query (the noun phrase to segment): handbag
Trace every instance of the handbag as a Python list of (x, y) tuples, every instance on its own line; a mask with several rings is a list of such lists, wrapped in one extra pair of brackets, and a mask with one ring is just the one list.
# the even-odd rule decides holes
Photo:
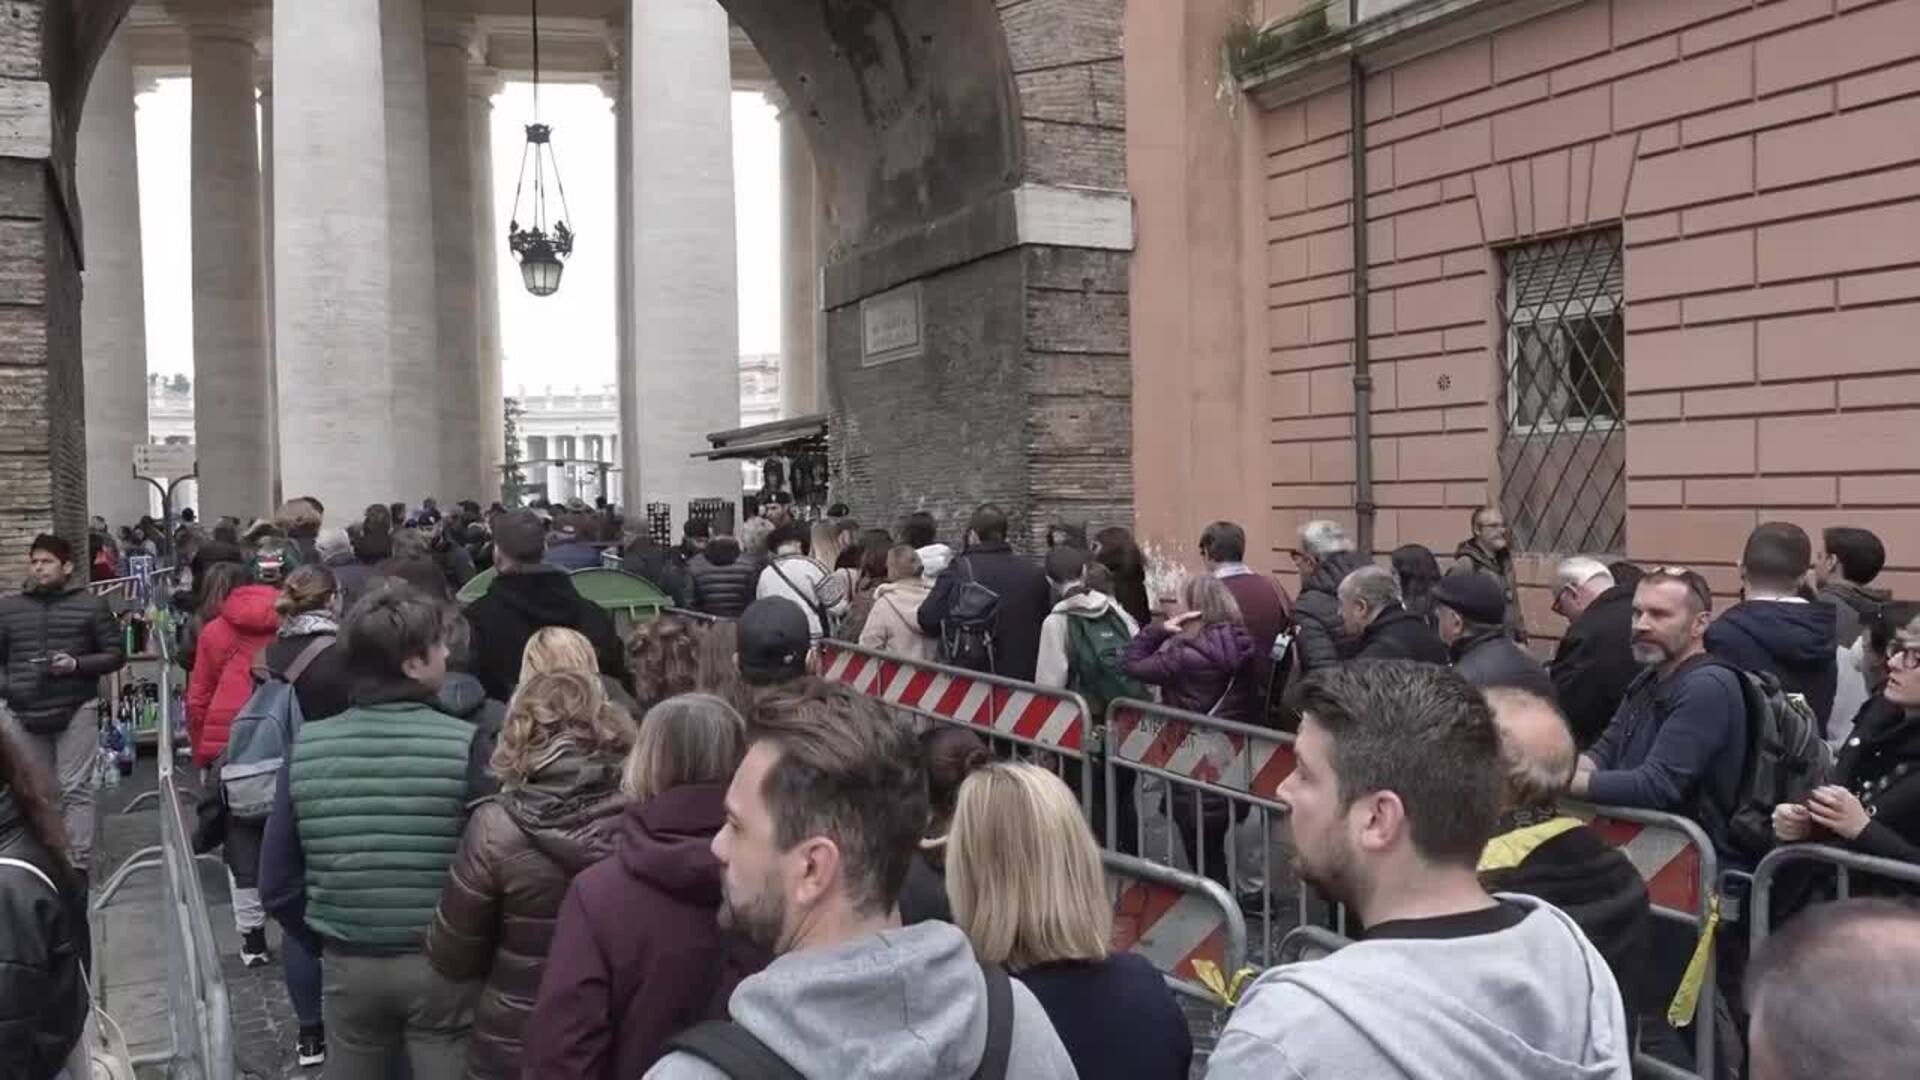
[[(80, 964), (82, 985), (88, 1001), (89, 1013), (80, 1037), (69, 1057), (67, 1070), (72, 1080), (135, 1080), (135, 1074), (124, 1033), (119, 1024), (104, 1009), (94, 991), (89, 972)], [(0, 866), (23, 870), (39, 880), (59, 899), (63, 899), (58, 888), (46, 874), (32, 863), (0, 855)], [(73, 1072), (77, 1068), (86, 1069), (85, 1075)]]

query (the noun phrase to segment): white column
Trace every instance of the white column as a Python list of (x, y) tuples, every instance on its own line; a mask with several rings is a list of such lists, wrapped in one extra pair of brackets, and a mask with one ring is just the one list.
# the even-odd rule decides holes
[(89, 514), (105, 516), (112, 525), (129, 524), (148, 512), (150, 487), (132, 476), (132, 447), (148, 441), (144, 292), (135, 127), (135, 88), (128, 34), (123, 30), (114, 36), (95, 69), (78, 132), (76, 179), (81, 206), (85, 253), (81, 322)]
[(814, 159), (803, 129), (805, 117), (777, 95), (769, 95), (780, 110), (783, 309), (780, 387), (782, 416), (790, 418), (824, 411), (817, 340), (819, 297), (819, 256), (816, 232), (817, 202)]
[(680, 520), (693, 497), (737, 495), (741, 483), (737, 465), (692, 459), (689, 455), (706, 447), (705, 434), (739, 425), (738, 324), (731, 121), (731, 58), (729, 24), (724, 8), (710, 0), (633, 0), (624, 54), (631, 130), (628, 148), (633, 226), (629, 291), (633, 305), (631, 378), (621, 381), (623, 422), (637, 399), (638, 424), (622, 424), (623, 501), (630, 517), (639, 515), (646, 501), (669, 502)]
[(272, 514), (274, 492), (268, 411), (274, 407), (268, 363), (256, 95), (254, 82), (256, 23), (248, 12), (222, 13), (196, 7), (181, 13), (189, 35), (192, 82), (191, 189), (195, 418), (201, 512), (212, 517), (230, 514), (244, 519)]
[(434, 214), (430, 174), (425, 35), (421, 0), (381, 0), (389, 206), (388, 240), (392, 270), (390, 312), (398, 489), (390, 496), (416, 505), (425, 496), (445, 496), (439, 406), (445, 389), (440, 380), (436, 306)]
[(256, 65), (260, 127), (262, 254), (264, 281), (264, 328), (270, 400), (273, 404), (267, 409), (268, 443), (270, 455), (269, 476), (274, 489), (273, 500), (276, 506), (286, 500), (281, 489), (280, 448), (278, 434), (278, 374), (274, 346), (274, 309), (275, 295), (273, 257), (273, 135), (271, 66), (269, 56), (264, 67)]
[(427, 79), (433, 209), (434, 263), (438, 350), (437, 372), (440, 448), (444, 500), (490, 498), (498, 482), (490, 482), (482, 452), (483, 385), (480, 377), (478, 316), (479, 290), (475, 245), (479, 238), (473, 219), (478, 202), (474, 186), (475, 160), (469, 102), (469, 87), (474, 29), (471, 17), (429, 15), (427, 30)]
[(499, 256), (506, 242), (499, 226), (495, 188), (492, 133), (493, 99), (502, 89), (502, 78), (491, 69), (475, 67), (470, 72), (468, 107), (473, 161), (474, 199), (471, 220), (475, 233), (477, 284), (476, 360), (478, 368), (480, 453), (486, 479), (483, 491), (474, 497), (485, 506), (499, 497), (504, 459), (505, 425), (499, 299)]
[(276, 343), (284, 392), (279, 413), (285, 491), (319, 497), (333, 511), (349, 514), (369, 503), (424, 495), (405, 486), (394, 402), (400, 387), (390, 362), (391, 286), (386, 123), (380, 0), (274, 0), (275, 215)]
[[(640, 426), (640, 402), (636, 382), (638, 368), (634, 350), (634, 317), (632, 292), (633, 226), (631, 68), (626, 62), (626, 2), (619, 0), (608, 18), (609, 43), (614, 70), (600, 85), (612, 102), (616, 128), (616, 289), (615, 301), (617, 414), (618, 429), (633, 446)], [(621, 502), (627, 515), (638, 513), (638, 505), (630, 499), (626, 476), (639, 474), (631, 463), (622, 470), (621, 488), (609, 496)], [(619, 463), (624, 459), (614, 455), (609, 460)]]

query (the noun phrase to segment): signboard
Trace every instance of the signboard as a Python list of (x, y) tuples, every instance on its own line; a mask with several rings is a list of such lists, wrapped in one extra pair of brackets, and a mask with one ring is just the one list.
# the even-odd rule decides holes
[(134, 476), (169, 481), (194, 475), (197, 465), (197, 448), (192, 444), (137, 444), (133, 449)]
[(866, 299), (861, 302), (863, 337), (863, 366), (873, 366), (921, 355), (923, 351), (923, 321), (921, 287), (917, 282)]

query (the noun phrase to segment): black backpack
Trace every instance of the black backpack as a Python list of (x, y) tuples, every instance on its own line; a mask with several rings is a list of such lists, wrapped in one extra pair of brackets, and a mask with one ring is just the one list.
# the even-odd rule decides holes
[[(746, 1028), (731, 1020), (705, 1022), (672, 1038), (667, 1045), (667, 1052), (682, 1051), (711, 1065), (733, 1080), (804, 1080), (804, 1076)], [(982, 964), (981, 969), (987, 986), (988, 1024), (985, 1051), (972, 1080), (1005, 1080), (1009, 1063), (1013, 1022), (1013, 1000), (1009, 976), (999, 966)]]
[(1000, 594), (978, 581), (965, 555), (956, 562), (967, 578), (955, 586), (947, 615), (941, 622), (939, 657), (943, 663), (975, 671), (992, 672), (995, 668), (995, 630), (1000, 604)]
[(1784, 691), (1774, 674), (1749, 672), (1728, 666), (1740, 679), (1747, 713), (1747, 739), (1738, 803), (1730, 813), (1728, 840), (1738, 850), (1758, 860), (1776, 845), (1772, 824), (1773, 808), (1784, 803), (1803, 804), (1813, 790), (1829, 781), (1835, 764), (1832, 750), (1823, 739), (1821, 720), (1803, 695)]

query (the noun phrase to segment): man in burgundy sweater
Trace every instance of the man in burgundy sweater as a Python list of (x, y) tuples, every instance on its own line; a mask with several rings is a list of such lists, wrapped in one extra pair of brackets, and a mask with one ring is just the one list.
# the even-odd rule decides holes
[(1256, 714), (1262, 717), (1270, 716), (1269, 696), (1281, 689), (1276, 683), (1272, 655), (1276, 639), (1282, 634), (1292, 635), (1294, 623), (1291, 597), (1268, 576), (1257, 573), (1245, 564), (1246, 534), (1242, 527), (1232, 522), (1218, 521), (1205, 528), (1200, 541), (1200, 552), (1209, 569), (1235, 599), (1254, 647), (1252, 674), (1255, 688)]

